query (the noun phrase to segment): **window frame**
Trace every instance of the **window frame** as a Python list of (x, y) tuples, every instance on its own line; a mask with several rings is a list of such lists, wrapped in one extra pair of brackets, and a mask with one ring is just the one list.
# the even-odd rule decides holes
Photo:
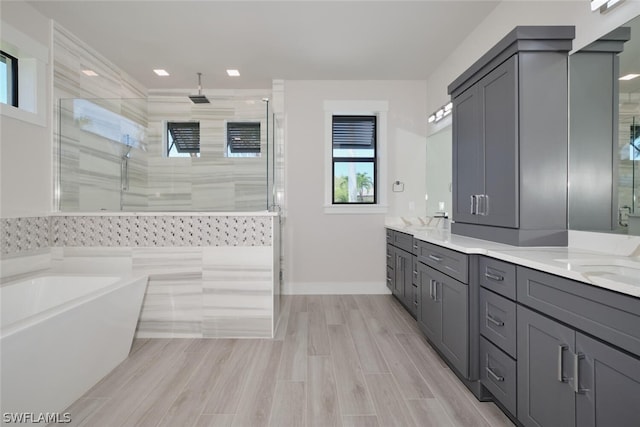
[(19, 62), (18, 75), (18, 101), (19, 107), (15, 107), (9, 104), (0, 103), (0, 115), (42, 127), (46, 127), (52, 110), (47, 97), (47, 85), (49, 81), (49, 74), (47, 70), (49, 63), (49, 47), (23, 33), (5, 21), (0, 19), (0, 25), (2, 29), (2, 36), (0, 40), (0, 47), (2, 51), (17, 58)]
[[(19, 108), (19, 73), (18, 58), (8, 53), (3, 50), (0, 50), (0, 56), (4, 57), (10, 61), (10, 65), (7, 65), (7, 101), (6, 105), (9, 105), (14, 107)], [(6, 65), (6, 61), (4, 61)]]
[[(332, 114), (332, 166), (331, 170), (332, 176), (332, 184), (331, 189), (332, 193), (331, 200), (332, 205), (352, 206), (353, 205), (376, 205), (377, 203), (378, 186), (377, 173), (378, 166), (377, 146), (378, 136), (377, 115), (348, 115)], [(339, 156), (335, 156), (333, 152), (335, 148), (334, 143), (334, 125), (336, 117), (353, 118), (357, 117), (372, 118), (374, 119), (374, 130), (373, 153), (373, 157), (361, 157)], [(335, 197), (335, 169), (336, 163), (373, 163), (373, 202), (336, 202)]]
[[(388, 194), (386, 182), (387, 182), (387, 129), (388, 101), (374, 100), (324, 100), (324, 147), (325, 159), (324, 163), (325, 175), (324, 214), (384, 214), (388, 212), (387, 198)], [(376, 203), (363, 203), (333, 204), (333, 197), (333, 115), (358, 116), (376, 116), (376, 164), (375, 191)]]

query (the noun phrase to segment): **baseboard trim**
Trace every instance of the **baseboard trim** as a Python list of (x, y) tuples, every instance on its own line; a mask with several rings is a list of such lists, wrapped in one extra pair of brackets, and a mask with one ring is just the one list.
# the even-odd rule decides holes
[(282, 294), (291, 295), (331, 295), (362, 294), (389, 294), (391, 293), (384, 282), (303, 282), (295, 283), (285, 282), (282, 289)]

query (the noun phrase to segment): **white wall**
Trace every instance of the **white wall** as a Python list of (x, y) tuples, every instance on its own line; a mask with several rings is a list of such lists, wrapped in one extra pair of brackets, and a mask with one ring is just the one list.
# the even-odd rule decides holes
[[(284, 239), (286, 250), (285, 293), (316, 293), (385, 292), (385, 235), (384, 230), (385, 214), (324, 214), (324, 111), (323, 104), (324, 100), (345, 101), (375, 100), (388, 102), (388, 182), (379, 183), (388, 187), (389, 215), (412, 215), (409, 205), (412, 200), (419, 213), (424, 212), (426, 110), (425, 106), (426, 88), (424, 81), (285, 81), (286, 137), (286, 162), (287, 224)], [(391, 183), (397, 180), (405, 182), (405, 193), (391, 193)]]
[(599, 37), (625, 23), (640, 13), (640, 0), (627, 0), (607, 13), (591, 12), (589, 2), (585, 0), (579, 1), (504, 1), (475, 29), (427, 79), (427, 104), (429, 112), (435, 111), (438, 107), (448, 102), (447, 86), (489, 49), (517, 25), (576, 25), (576, 37), (573, 44), (574, 50), (580, 49)]
[[(48, 214), (51, 210), (52, 191), (51, 130), (51, 117), (50, 102), (46, 102), (44, 126), (4, 115), (0, 116), (0, 217), (37, 216)], [(49, 20), (24, 2), (10, 2), (2, 1), (0, 5), (0, 18), (22, 33), (29, 41), (48, 48), (51, 44), (51, 29)], [(45, 93), (36, 94), (49, 100), (51, 96), (50, 63), (45, 66)], [(0, 37), (5, 40), (4, 32)]]

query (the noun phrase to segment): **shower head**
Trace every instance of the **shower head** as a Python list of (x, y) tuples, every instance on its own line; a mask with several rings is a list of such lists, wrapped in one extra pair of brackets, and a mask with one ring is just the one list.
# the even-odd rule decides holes
[(191, 101), (195, 104), (201, 104), (210, 103), (210, 101), (203, 95), (190, 95), (189, 97)]
[(189, 97), (191, 101), (195, 104), (202, 104), (211, 102), (202, 93), (201, 79), (202, 73), (199, 72), (197, 73), (198, 77), (198, 94), (196, 95), (190, 95)]

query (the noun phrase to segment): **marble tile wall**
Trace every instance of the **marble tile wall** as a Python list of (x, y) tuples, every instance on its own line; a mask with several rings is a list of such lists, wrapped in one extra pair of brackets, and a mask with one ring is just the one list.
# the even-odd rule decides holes
[[(120, 183), (120, 165), (126, 148), (119, 142), (82, 130), (74, 113), (73, 99), (86, 99), (143, 127), (147, 125), (146, 89), (111, 62), (59, 24), (54, 22), (53, 33), (53, 52), (54, 130), (54, 169), (59, 177), (61, 209), (65, 211), (95, 211), (104, 210), (119, 211), (121, 203)], [(124, 195), (126, 203), (134, 210), (146, 206), (146, 157), (143, 150), (134, 148), (129, 165), (129, 191)], [(95, 71), (99, 76), (91, 77), (81, 72), (86, 69)]]
[[(192, 104), (186, 96), (160, 92), (151, 92), (148, 99), (149, 122), (147, 151), (148, 165), (148, 210), (234, 211), (254, 211), (267, 209), (267, 136), (267, 124), (266, 105), (260, 99), (270, 96), (270, 90), (252, 90), (221, 94), (211, 91), (207, 92), (211, 104)], [(261, 123), (262, 156), (255, 158), (226, 158), (226, 123), (230, 121), (256, 121)], [(200, 156), (196, 158), (166, 158), (165, 153), (165, 121), (198, 121), (200, 125)]]

